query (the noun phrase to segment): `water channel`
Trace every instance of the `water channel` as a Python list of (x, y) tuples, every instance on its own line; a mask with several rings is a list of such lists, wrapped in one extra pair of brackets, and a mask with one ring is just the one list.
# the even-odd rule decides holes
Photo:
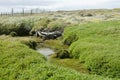
[(48, 59), (50, 56), (50, 55), (54, 53), (54, 50), (53, 50), (49, 48), (40, 48), (36, 50), (38, 51), (38, 52), (42, 54)]

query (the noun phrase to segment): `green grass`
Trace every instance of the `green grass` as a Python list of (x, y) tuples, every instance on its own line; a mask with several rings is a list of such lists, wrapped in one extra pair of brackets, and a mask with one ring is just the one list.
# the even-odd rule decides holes
[(59, 31), (63, 31), (63, 28), (67, 25), (69, 25), (64, 21), (59, 19), (55, 20), (54, 20), (50, 18), (46, 18), (42, 16), (43, 17), (35, 16), (31, 16), (27, 17), (20, 17), (22, 18), (18, 17), (9, 17), (3, 18), (5, 17), (0, 17), (0, 35), (4, 34), (14, 36), (13, 34), (14, 32), (15, 36), (26, 36), (33, 35), (35, 34), (35, 30), (39, 30), (50, 31), (57, 31), (55, 30)]
[(45, 57), (32, 49), (31, 49), (25, 45), (18, 41), (13, 41), (13, 42), (6, 39), (4, 39), (4, 40), (0, 38), (0, 80), (113, 80), (115, 79), (106, 78), (94, 75), (90, 75), (84, 74), (79, 73), (73, 70), (68, 68), (64, 68), (56, 65), (53, 65), (47, 62), (46, 61)]
[[(120, 21), (106, 21), (105, 20), (119, 20), (119, 10), (116, 11), (112, 10), (84, 10), (82, 11), (54, 12), (49, 14), (49, 13), (30, 16), (18, 17), (0, 17), (0, 34), (6, 34), (8, 35), (14, 33), (15, 31), (17, 36), (22, 36), (29, 35), (29, 32), (36, 29), (41, 29), (47, 27), (47, 29), (55, 30), (60, 28), (62, 31), (65, 26), (66, 26), (72, 23), (73, 24), (81, 24), (83, 25), (72, 26), (65, 29), (63, 38), (63, 43), (69, 45), (67, 46), (62, 44), (61, 38), (60, 40), (46, 40), (44, 43), (46, 44), (41, 47), (49, 47), (55, 50), (55, 51), (64, 49), (67, 49), (70, 45), (69, 50), (70, 54), (74, 59), (56, 59), (56, 62), (53, 58), (53, 63), (58, 63), (58, 65), (53, 65), (47, 62), (45, 58), (40, 54), (29, 48), (34, 48), (33, 44), (34, 40), (30, 38), (20, 37), (14, 37), (14, 38), (4, 36), (0, 37), (0, 80), (118, 80), (116, 79), (105, 78), (104, 76), (106, 76), (114, 78), (120, 78), (120, 56), (119, 58), (120, 49), (119, 51), (120, 45)], [(103, 77), (95, 75), (91, 75), (87, 74), (79, 73), (77, 71), (85, 72), (89, 72), (94, 74), (103, 75)], [(89, 13), (94, 15), (90, 17), (84, 17), (80, 15), (82, 14), (87, 14)], [(59, 64), (65, 67), (69, 67), (68, 68), (64, 68), (60, 66), (59, 65)], [(45, 19), (46, 16), (48, 20), (48, 21), (43, 19)], [(105, 22), (99, 22), (104, 20)], [(84, 23), (88, 23), (90, 24), (82, 24)], [(92, 22), (98, 22), (96, 23), (91, 23)], [(74, 68), (76, 70), (71, 70)]]
[(49, 59), (49, 61), (51, 64), (55, 64), (61, 66), (73, 69), (79, 72), (88, 74), (89, 72), (84, 66), (82, 63), (80, 63), (78, 59), (68, 59), (70, 58), (62, 59), (54, 58), (54, 56), (50, 56), (52, 57)]
[(44, 43), (46, 48), (47, 47), (48, 47), (56, 51), (64, 49), (67, 49), (68, 47), (68, 46), (63, 44), (61, 39), (56, 39), (58, 40), (46, 40)]
[(79, 59), (80, 62), (84, 63), (87, 69), (92, 73), (105, 76), (120, 78), (120, 44), (120, 21), (103, 21), (105, 22), (101, 22), (85, 24), (77, 26), (72, 26), (65, 29), (64, 33), (64, 37), (63, 42), (66, 43), (70, 43), (69, 51), (72, 57), (75, 58)]
[(5, 40), (14, 41), (12, 42), (17, 41), (21, 42), (21, 43), (26, 45), (33, 49), (35, 49), (37, 45), (37, 43), (41, 41), (40, 39), (33, 36), (29, 36), (21, 37), (14, 37), (3, 35), (1, 35), (0, 38), (1, 40)]

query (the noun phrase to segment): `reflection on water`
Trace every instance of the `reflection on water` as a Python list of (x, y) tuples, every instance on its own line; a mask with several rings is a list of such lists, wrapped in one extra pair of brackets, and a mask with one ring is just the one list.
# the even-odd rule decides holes
[(39, 48), (41, 49), (37, 49), (37, 51), (45, 56), (45, 57), (49, 58), (50, 55), (54, 53), (54, 51), (52, 49), (48, 48)]

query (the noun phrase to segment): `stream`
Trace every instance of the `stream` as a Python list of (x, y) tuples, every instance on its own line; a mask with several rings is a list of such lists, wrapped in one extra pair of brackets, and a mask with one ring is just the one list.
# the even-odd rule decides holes
[(48, 59), (50, 56), (50, 55), (54, 53), (54, 50), (53, 50), (49, 48), (40, 48), (36, 50), (38, 51), (38, 52), (42, 54)]

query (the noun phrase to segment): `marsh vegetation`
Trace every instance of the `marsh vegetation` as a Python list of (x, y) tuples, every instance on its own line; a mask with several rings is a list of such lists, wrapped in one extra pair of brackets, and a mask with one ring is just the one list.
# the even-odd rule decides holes
[[(70, 11), (60, 11), (43, 14), (29, 16), (19, 17), (21, 16), (9, 17), (0, 17), (0, 80), (119, 80), (120, 78), (120, 13), (120, 9), (114, 9), (112, 10), (92, 10)], [(35, 37), (36, 33), (36, 31), (49, 32), (59, 31), (63, 34), (59, 37), (55, 39), (51, 39), (43, 40), (43, 39), (39, 37)], [(48, 55), (52, 55), (47, 60)], [(42, 55), (46, 53), (46, 56)], [(40, 52), (37, 52), (37, 48), (38, 50)]]

